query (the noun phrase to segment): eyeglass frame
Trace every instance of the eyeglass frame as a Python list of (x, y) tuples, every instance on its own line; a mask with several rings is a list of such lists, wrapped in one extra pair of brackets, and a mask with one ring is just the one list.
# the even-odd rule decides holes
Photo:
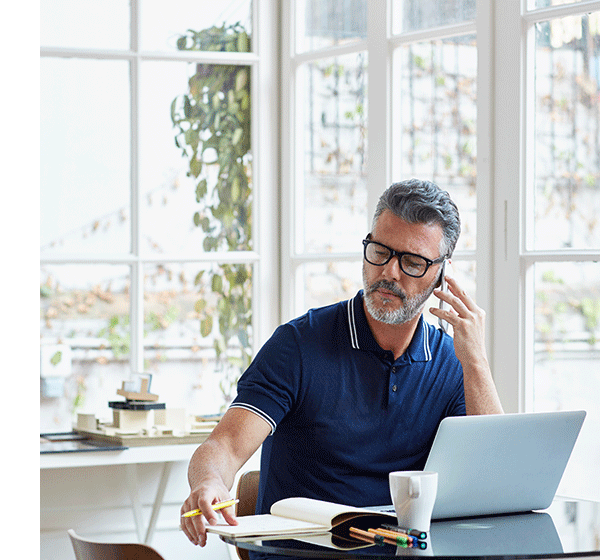
[[(409, 252), (401, 252), (393, 249), (384, 244), (371, 239), (369, 234), (366, 238), (362, 240), (363, 246), (363, 255), (365, 260), (370, 264), (374, 266), (384, 266), (390, 262), (394, 256), (398, 258), (398, 263), (401, 270), (406, 275), (413, 278), (421, 278), (425, 276), (432, 265), (442, 263), (448, 258), (443, 256), (433, 260), (421, 255)], [(423, 274), (419, 275), (411, 274), (405, 271), (402, 265), (402, 256), (407, 255), (423, 259), (427, 265)], [(369, 260), (366, 255), (367, 247), (370, 244), (375, 244), (384, 248), (390, 252), (388, 259), (382, 263), (374, 263)]]

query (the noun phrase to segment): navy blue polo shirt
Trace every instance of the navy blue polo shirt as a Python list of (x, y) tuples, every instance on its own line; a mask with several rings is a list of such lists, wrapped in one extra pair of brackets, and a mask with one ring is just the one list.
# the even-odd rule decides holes
[(439, 424), (445, 416), (466, 415), (462, 368), (455, 354), (451, 337), (421, 319), (407, 351), (395, 361), (392, 352), (383, 350), (377, 343), (367, 323), (361, 290), (353, 299), (310, 311), (279, 327), (258, 353), (238, 382), (238, 394), (231, 406), (253, 411), (270, 424), (272, 431), (263, 444), (257, 513), (267, 513), (274, 502), (285, 497), (303, 496), (356, 506), (365, 506), (391, 503), (387, 474), (392, 471), (422, 469)]

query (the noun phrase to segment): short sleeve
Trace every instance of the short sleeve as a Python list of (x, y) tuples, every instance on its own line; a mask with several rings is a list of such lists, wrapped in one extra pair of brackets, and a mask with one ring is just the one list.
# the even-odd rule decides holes
[(295, 329), (289, 324), (279, 326), (272, 336), (263, 346), (238, 382), (237, 395), (230, 408), (243, 408), (261, 416), (271, 427), (271, 435), (275, 430), (277, 425), (293, 407), (298, 395), (302, 367)]

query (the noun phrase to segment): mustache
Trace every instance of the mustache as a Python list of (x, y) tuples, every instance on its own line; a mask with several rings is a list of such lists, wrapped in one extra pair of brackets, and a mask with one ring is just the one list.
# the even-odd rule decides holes
[(370, 294), (377, 290), (381, 288), (386, 290), (392, 293), (399, 298), (404, 302), (407, 296), (398, 286), (391, 282), (386, 280), (380, 280), (375, 282), (368, 287), (367, 294)]

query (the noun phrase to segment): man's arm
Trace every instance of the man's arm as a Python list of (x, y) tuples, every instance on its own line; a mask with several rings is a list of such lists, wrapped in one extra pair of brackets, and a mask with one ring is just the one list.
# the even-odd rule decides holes
[[(206, 545), (206, 534), (205, 521), (214, 526), (218, 519), (216, 512), (212, 510), (211, 505), (229, 499), (229, 492), (233, 484), (236, 473), (255, 452), (270, 433), (271, 429), (270, 425), (256, 414), (242, 408), (232, 408), (227, 411), (207, 440), (196, 450), (191, 459), (188, 470), (188, 478), (191, 490), (181, 509), (181, 514), (199, 508), (204, 514), (182, 519), (182, 528), (189, 540), (202, 546)], [(220, 511), (229, 524), (237, 524), (232, 508), (226, 508)]]
[(494, 384), (485, 349), (485, 313), (472, 299), (465, 291), (461, 289), (453, 278), (446, 276), (449, 292), (435, 290), (434, 295), (451, 306), (452, 310), (429, 309), (432, 314), (447, 321), (453, 328), (454, 345), (456, 355), (461, 363), (463, 370), (466, 411), (467, 415), (492, 414), (503, 413), (502, 406)]

